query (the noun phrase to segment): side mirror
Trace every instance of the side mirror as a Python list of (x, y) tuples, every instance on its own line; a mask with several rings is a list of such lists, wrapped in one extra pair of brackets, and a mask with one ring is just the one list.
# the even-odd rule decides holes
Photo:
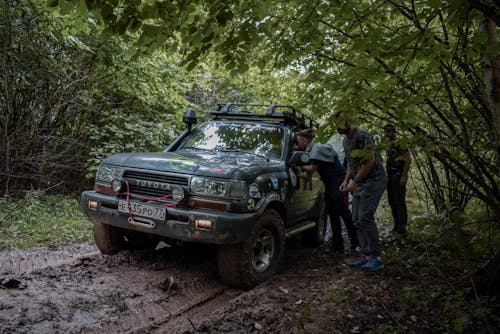
[(308, 153), (304, 151), (294, 151), (291, 156), (289, 160), (289, 165), (292, 166), (298, 166), (307, 164), (309, 161), (310, 157)]

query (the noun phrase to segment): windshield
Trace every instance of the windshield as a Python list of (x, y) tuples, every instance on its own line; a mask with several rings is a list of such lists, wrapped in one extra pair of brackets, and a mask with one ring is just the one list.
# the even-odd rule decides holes
[(218, 151), (230, 151), (255, 154), (261, 156), (272, 159), (278, 159), (282, 156), (284, 132), (282, 128), (268, 125), (254, 123), (240, 122), (229, 123), (225, 122), (209, 122), (202, 125), (195, 129), (189, 138), (181, 148), (184, 149), (205, 150)]

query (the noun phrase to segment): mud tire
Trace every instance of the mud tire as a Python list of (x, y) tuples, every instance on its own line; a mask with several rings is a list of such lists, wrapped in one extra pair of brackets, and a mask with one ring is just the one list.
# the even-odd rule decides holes
[(218, 247), (217, 261), (218, 272), (223, 282), (231, 286), (245, 289), (249, 289), (266, 280), (272, 276), (277, 270), (285, 250), (285, 246), (284, 225), (281, 217), (276, 211), (269, 209), (258, 219), (252, 230), (250, 237), (243, 243), (227, 245), (222, 245)]
[(95, 222), (93, 227), (94, 237), (95, 242), (97, 247), (103, 254), (112, 255), (117, 253), (124, 248), (124, 243), (123, 232), (119, 229), (113, 226), (96, 222)]
[(316, 219), (316, 225), (315, 227), (305, 231), (301, 235), (301, 242), (303, 246), (310, 247), (317, 247), (324, 243), (326, 234), (327, 221), (327, 217), (326, 206), (323, 199), (320, 205), (319, 215)]
[(125, 248), (131, 250), (146, 250), (155, 249), (159, 242), (159, 238), (153, 235), (141, 232), (129, 230), (124, 232), (124, 242), (121, 249)]

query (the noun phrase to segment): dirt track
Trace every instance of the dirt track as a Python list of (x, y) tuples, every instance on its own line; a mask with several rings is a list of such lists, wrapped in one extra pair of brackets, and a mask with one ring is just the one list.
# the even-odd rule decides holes
[(205, 247), (164, 248), (154, 251), (123, 251), (113, 256), (102, 256), (92, 243), (19, 251), (0, 252), (0, 333), (275, 333), (316, 333), (349, 332), (358, 333), (376, 330), (380, 325), (406, 332), (432, 332), (432, 320), (417, 316), (395, 302), (396, 288), (404, 288), (403, 280), (414, 281), (411, 274), (387, 262), (383, 273), (369, 273), (350, 270), (344, 263), (346, 257), (323, 254), (323, 249), (303, 248), (293, 244), (288, 245), (281, 271), (270, 280), (248, 291), (229, 288), (218, 281), (216, 270), (216, 255), (213, 249)]
[(214, 250), (203, 246), (172, 248), (164, 248), (154, 251), (123, 251), (114, 256), (102, 256), (91, 242), (67, 246), (0, 252), (0, 282), (4, 283), (0, 293), (0, 333), (216, 333), (280, 332), (293, 330), (300, 321), (301, 312), (314, 295), (320, 296), (322, 292), (318, 286), (311, 286), (310, 282), (329, 284), (325, 273), (315, 267), (319, 262), (332, 263), (331, 257), (323, 254), (319, 250), (290, 246), (287, 252), (282, 270), (269, 281), (249, 291), (232, 289), (219, 282), (216, 271), (216, 255)]
[(28, 251), (13, 251), (0, 253), (0, 272), (4, 289), (0, 289), (0, 321), (3, 333), (105, 333), (154, 331), (160, 328), (169, 328), (168, 332), (179, 333), (192, 329), (213, 312), (242, 292), (228, 288), (218, 282), (215, 270), (215, 258), (209, 248), (165, 248), (155, 251), (125, 251), (111, 257), (101, 255), (91, 243), (61, 248), (54, 247)]

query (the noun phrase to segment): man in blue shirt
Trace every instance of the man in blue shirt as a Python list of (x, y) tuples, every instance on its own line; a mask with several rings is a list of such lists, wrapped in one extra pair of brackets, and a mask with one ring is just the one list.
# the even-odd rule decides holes
[(321, 178), (325, 186), (325, 203), (327, 212), (330, 220), (332, 231), (332, 238), (331, 253), (340, 253), (344, 252), (344, 243), (342, 235), (341, 216), (346, 227), (350, 241), (350, 246), (351, 250), (357, 249), (358, 243), (357, 232), (353, 223), (351, 214), (346, 204), (344, 196), (340, 191), (339, 188), (345, 176), (345, 169), (338, 159), (338, 155), (331, 146), (313, 142), (313, 135), (311, 129), (301, 130), (297, 135), (297, 145), (299, 150), (306, 151), (310, 153), (310, 159), (308, 164), (302, 168), (310, 173), (317, 171)]
[(351, 266), (372, 270), (382, 269), (384, 265), (380, 257), (380, 245), (378, 229), (374, 217), (377, 208), (386, 186), (386, 176), (381, 158), (376, 152), (372, 135), (364, 129), (358, 128), (349, 120), (344, 112), (338, 112), (335, 117), (335, 124), (338, 132), (345, 136), (343, 142), (344, 150), (347, 161), (347, 170), (345, 178), (340, 187), (341, 191), (352, 192), (352, 212), (354, 224), (357, 228), (362, 257), (348, 264)]

